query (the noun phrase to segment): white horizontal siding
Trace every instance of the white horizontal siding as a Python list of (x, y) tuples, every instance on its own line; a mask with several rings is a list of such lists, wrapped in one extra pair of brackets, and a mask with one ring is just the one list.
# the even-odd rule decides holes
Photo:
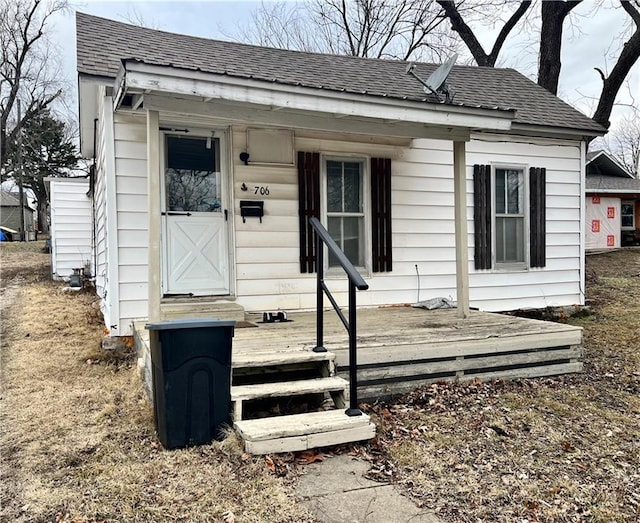
[[(580, 218), (581, 196), (580, 171), (581, 166), (579, 142), (565, 142), (555, 146), (549, 140), (536, 140), (495, 137), (490, 141), (472, 141), (468, 147), (468, 164), (487, 163), (521, 164), (530, 167), (545, 167), (547, 173), (546, 196), (547, 233), (546, 237), (547, 255), (545, 268), (503, 273), (499, 270), (472, 272), (470, 276), (470, 294), (473, 305), (486, 310), (506, 310), (524, 307), (541, 307), (582, 303), (584, 298), (580, 284), (580, 243), (581, 235)], [(469, 230), (473, 232), (473, 223), (469, 221)], [(474, 255), (471, 249), (470, 258)]]
[[(580, 283), (580, 149), (578, 143), (523, 139), (495, 136), (471, 141), (467, 146), (467, 212), (471, 305), (485, 310), (505, 310), (522, 307), (540, 307), (582, 302)], [(391, 274), (365, 274), (370, 290), (359, 293), (358, 304), (377, 305), (414, 302), (418, 295), (416, 268), (420, 274), (420, 299), (426, 299), (437, 296), (456, 297), (452, 144), (446, 141), (432, 140), (415, 140), (409, 148), (303, 138), (297, 137), (296, 150), (326, 153), (392, 157), (392, 180), (394, 269)], [(299, 274), (297, 171), (291, 167), (244, 166), (237, 158), (244, 149), (244, 133), (236, 132), (233, 139), (234, 184), (237, 214), (240, 199), (260, 199), (265, 201), (263, 224), (249, 218), (246, 223), (235, 217), (237, 293), (240, 301), (247, 309), (258, 311), (273, 308), (309, 308), (315, 305), (315, 282), (313, 275)], [(504, 273), (496, 270), (476, 272), (473, 267), (473, 190), (472, 167), (476, 163), (489, 164), (495, 163), (547, 168), (547, 263), (545, 268)], [(268, 185), (275, 190), (268, 196), (253, 196), (250, 190), (255, 185)], [(346, 288), (336, 294), (340, 303), (346, 303)], [(241, 192), (242, 183), (250, 189)]]
[[(471, 305), (485, 310), (504, 310), (514, 308), (581, 303), (580, 274), (580, 150), (577, 144), (513, 138), (484, 136), (467, 144), (467, 212)], [(392, 158), (392, 181), (394, 268), (392, 273), (365, 275), (371, 290), (358, 293), (358, 303), (367, 306), (412, 302), (437, 296), (456, 298), (452, 143), (438, 140), (417, 140), (409, 147), (382, 145), (296, 136), (295, 150)], [(240, 303), (251, 311), (315, 307), (315, 275), (299, 274), (298, 194), (297, 171), (294, 166), (243, 165), (238, 155), (247, 149), (244, 129), (233, 130), (231, 150), (233, 206), (233, 252), (235, 281), (232, 285)], [(547, 168), (547, 264), (545, 268), (511, 272), (473, 270), (473, 196), (472, 165), (498, 163), (543, 167)], [(117, 217), (119, 301), (121, 330), (124, 334), (133, 319), (146, 317), (148, 289), (148, 247), (146, 130), (144, 118), (116, 114), (114, 121)], [(240, 199), (264, 200), (264, 216), (262, 220), (240, 217)], [(340, 303), (346, 303), (347, 289), (343, 277), (328, 281)], [(96, 186), (96, 203), (104, 202), (103, 188)], [(269, 187), (269, 195), (254, 194), (256, 187)], [(96, 223), (97, 229), (105, 235), (103, 220)], [(97, 255), (104, 265), (103, 248)]]
[(116, 188), (118, 236), (118, 271), (120, 316), (119, 320), (121, 332), (128, 334), (133, 320), (147, 318), (148, 278), (148, 195), (146, 151), (146, 118), (122, 114), (115, 114), (114, 120)]
[(108, 326), (112, 324), (112, 316), (107, 289), (108, 285), (108, 269), (107, 246), (109, 233), (106, 222), (106, 165), (105, 150), (106, 146), (105, 113), (110, 108), (105, 108), (103, 88), (98, 96), (98, 122), (96, 129), (95, 176), (93, 197), (94, 201), (94, 225), (95, 243), (94, 247), (95, 269), (95, 280), (96, 292), (100, 299), (100, 307), (104, 317), (105, 325)]

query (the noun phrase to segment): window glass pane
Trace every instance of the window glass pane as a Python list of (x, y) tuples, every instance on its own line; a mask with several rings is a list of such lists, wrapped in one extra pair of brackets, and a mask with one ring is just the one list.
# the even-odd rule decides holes
[(221, 192), (218, 170), (218, 149), (219, 143), (217, 139), (211, 140), (210, 148), (207, 148), (207, 138), (167, 137), (167, 163), (165, 175), (167, 206), (168, 211), (217, 212), (221, 212), (220, 196)]
[(495, 182), (496, 214), (505, 214), (505, 171), (501, 169), (496, 170)]
[(525, 261), (525, 250), (524, 219), (517, 217), (498, 217), (496, 220), (496, 263), (521, 263)]
[(328, 212), (342, 212), (342, 162), (334, 161), (327, 161), (327, 208)]
[(360, 163), (348, 162), (344, 162), (344, 212), (362, 212), (361, 191)]
[(364, 266), (364, 259), (362, 246), (363, 230), (363, 218), (357, 217), (345, 217), (343, 220), (343, 250), (350, 261), (356, 266)]
[[(328, 232), (348, 258), (355, 266), (364, 266), (363, 238), (364, 219), (360, 217), (328, 217)], [(329, 267), (339, 266), (337, 258), (331, 253), (329, 253)]]
[[(338, 217), (328, 217), (328, 226), (327, 228), (330, 235), (336, 242), (338, 246), (342, 248), (342, 234), (341, 229), (342, 223), (342, 219)], [(336, 257), (329, 251), (329, 267), (334, 267), (339, 265)]]
[(504, 236), (504, 226), (505, 218), (496, 218), (496, 263), (504, 263), (505, 257), (505, 251), (504, 247), (505, 243)]
[(634, 215), (634, 204), (630, 202), (622, 202), (621, 207), (621, 227), (627, 229), (633, 229), (635, 224)]
[(507, 196), (508, 202), (508, 214), (522, 214), (521, 193), (520, 183), (521, 179), (521, 174), (519, 171), (511, 170), (508, 173), (508, 192)]

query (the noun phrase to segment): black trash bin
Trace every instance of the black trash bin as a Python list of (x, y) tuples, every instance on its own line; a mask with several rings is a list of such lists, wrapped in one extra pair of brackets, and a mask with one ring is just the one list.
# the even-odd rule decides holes
[(151, 350), (155, 421), (157, 433), (162, 444), (168, 449), (182, 448), (192, 445), (205, 444), (222, 437), (221, 429), (224, 424), (230, 423), (231, 348), (235, 324), (234, 320), (198, 319), (171, 320), (147, 324), (152, 336), (157, 336), (157, 343), (151, 343)]

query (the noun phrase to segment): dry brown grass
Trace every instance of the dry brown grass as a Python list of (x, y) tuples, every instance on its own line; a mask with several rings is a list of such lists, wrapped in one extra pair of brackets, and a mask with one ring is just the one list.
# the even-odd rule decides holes
[(104, 358), (99, 348), (103, 328), (92, 292), (63, 293), (60, 285), (47, 281), (24, 281), (22, 273), (48, 275), (48, 270), (42, 266), (48, 255), (40, 256), (40, 267), (34, 260), (39, 253), (30, 251), (26, 257), (23, 243), (2, 247), (3, 292), (2, 297), (2, 393), (0, 401), (0, 520), (21, 522), (70, 521), (77, 523), (91, 521), (152, 522), (165, 521), (308, 521), (309, 514), (289, 498), (287, 481), (271, 473), (264, 459), (245, 456), (233, 436), (219, 443), (178, 451), (166, 451), (160, 446), (154, 433), (151, 409), (143, 395), (142, 385), (132, 361)]
[(45, 241), (38, 241), (34, 242), (0, 242), (0, 281), (7, 282), (17, 275), (19, 275), (27, 281), (31, 282), (46, 279), (50, 276), (49, 272), (50, 268), (50, 254), (44, 252)]
[(393, 405), (377, 407), (378, 421), (382, 427), (377, 443), (365, 451), (375, 464), (371, 475), (392, 475), (407, 493), (418, 503), (434, 509), (448, 521), (559, 522), (563, 521), (640, 522), (640, 314), (640, 249), (587, 257), (587, 296), (593, 303), (594, 315), (570, 321), (585, 328), (585, 374), (577, 376), (487, 383), (439, 384), (417, 391)]

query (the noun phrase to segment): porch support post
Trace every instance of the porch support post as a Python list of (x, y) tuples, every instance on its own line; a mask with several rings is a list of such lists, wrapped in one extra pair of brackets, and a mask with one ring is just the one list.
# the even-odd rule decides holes
[(160, 153), (159, 112), (147, 110), (147, 170), (148, 192), (148, 233), (149, 237), (148, 254), (148, 316), (149, 322), (156, 322), (161, 320), (160, 300), (161, 296), (161, 280), (160, 276), (161, 266), (161, 211), (160, 207), (161, 197)]
[(456, 276), (457, 298), (457, 312), (459, 318), (467, 318), (469, 314), (469, 275), (468, 252), (467, 207), (466, 153), (465, 142), (455, 141), (453, 145), (453, 155), (455, 215)]

